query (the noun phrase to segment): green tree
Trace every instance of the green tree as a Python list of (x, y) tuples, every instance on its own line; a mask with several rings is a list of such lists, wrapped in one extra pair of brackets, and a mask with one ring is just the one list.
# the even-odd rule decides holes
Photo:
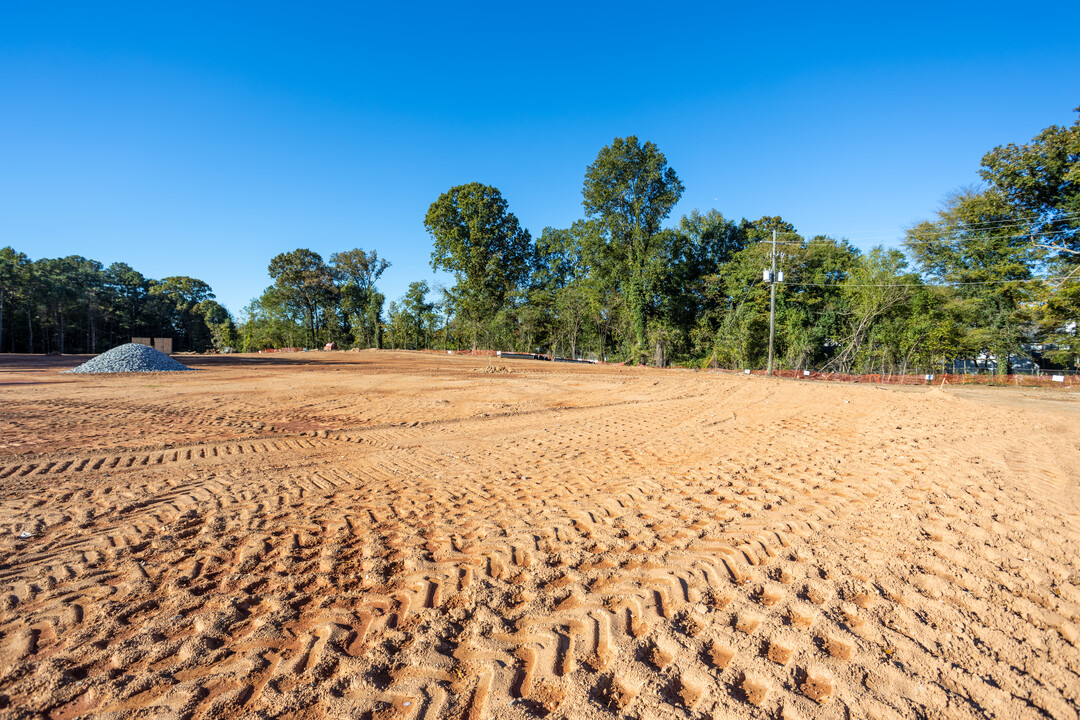
[(554, 291), (580, 277), (587, 271), (582, 254), (583, 250), (579, 232), (580, 224), (571, 229), (560, 229), (552, 227), (545, 227), (536, 243), (536, 257), (531, 285), (535, 288)]
[(872, 372), (880, 368), (885, 373), (885, 364), (891, 360), (894, 366), (900, 358), (899, 337), (887, 338), (887, 322), (893, 314), (901, 314), (909, 308), (916, 289), (921, 284), (916, 274), (906, 272), (908, 262), (902, 252), (878, 247), (858, 259), (851, 267), (845, 279), (839, 286), (844, 318), (837, 351), (827, 365), (840, 372)]
[(640, 143), (636, 136), (615, 139), (612, 144), (603, 148), (593, 163), (587, 167), (583, 189), (583, 205), (587, 215), (597, 217), (607, 241), (622, 264), (622, 280), (633, 320), (636, 342), (636, 355), (643, 357), (647, 340), (647, 309), (645, 272), (654, 238), (660, 231), (660, 225), (681, 197), (684, 187), (662, 153), (650, 142)]
[[(633, 331), (627, 322), (626, 303), (622, 290), (623, 270), (622, 260), (608, 240), (598, 219), (576, 221), (569, 229), (546, 228), (537, 244), (537, 257), (528, 303), (537, 308), (536, 318), (528, 320), (537, 345), (557, 355), (569, 352), (579, 356), (590, 351), (603, 359), (612, 356), (621, 358), (632, 357), (635, 343)], [(525, 349), (535, 349), (531, 342)]]
[[(823, 236), (816, 236), (807, 241), (791, 231), (782, 236), (778, 231), (778, 237), (787, 239), (779, 251), (779, 267), (784, 270), (786, 278), (777, 295), (777, 344), (780, 367), (803, 369), (824, 364), (829, 352), (841, 342), (844, 309), (840, 284), (846, 279), (859, 258), (858, 252), (846, 242)], [(760, 270), (768, 266), (768, 252), (771, 248), (771, 229), (761, 233), (763, 241), (757, 244), (763, 254)], [(763, 303), (763, 313), (768, 307)]]
[(389, 305), (388, 311), (389, 321), (387, 332), (392, 348), (421, 349), (429, 346), (434, 335), (437, 318), (435, 313), (436, 305), (428, 301), (427, 295), (430, 291), (427, 281), (415, 281), (410, 284), (405, 295)]
[(704, 303), (692, 335), (695, 351), (708, 353), (707, 362), (724, 367), (751, 368), (763, 366), (767, 358), (769, 318), (769, 286), (762, 281), (762, 271), (770, 266), (772, 228), (783, 231), (778, 267), (785, 272), (785, 283), (778, 289), (776, 312), (776, 352), (779, 366), (797, 369), (820, 366), (826, 359), (826, 349), (838, 343), (840, 316), (839, 287), (858, 255), (847, 243), (820, 236), (805, 240), (780, 218), (763, 218), (754, 222), (743, 220), (738, 228), (740, 249), (704, 279)]
[(367, 300), (363, 313), (361, 340), (365, 347), (373, 347), (378, 348), (382, 347), (382, 333), (383, 323), (382, 310), (385, 303), (385, 295), (380, 292), (374, 290), (368, 293)]
[(954, 296), (949, 288), (933, 287), (918, 283), (913, 287), (911, 297), (906, 305), (898, 311), (890, 333), (899, 366), (895, 370), (903, 375), (915, 370), (945, 373), (948, 358), (954, 357), (960, 335), (960, 327), (955, 310)]
[(106, 291), (110, 298), (110, 344), (115, 344), (117, 340), (129, 341), (132, 336), (144, 336), (149, 332), (145, 327), (144, 313), (149, 296), (150, 282), (142, 274), (124, 262), (114, 262), (105, 271), (104, 278)]
[(402, 306), (399, 301), (391, 301), (387, 309), (387, 314), (386, 341), (390, 348), (394, 349), (407, 348), (407, 340), (408, 324), (407, 317)]
[(237, 338), (237, 334), (233, 318), (226, 308), (214, 300), (208, 299), (199, 303), (194, 309), (195, 314), (201, 317), (209, 333), (211, 346), (220, 351), (227, 347), (235, 347)]
[(681, 218), (677, 228), (678, 238), (677, 242), (679, 267), (677, 289), (682, 296), (682, 301), (693, 315), (699, 315), (703, 309), (704, 289), (706, 278), (715, 275), (724, 264), (736, 253), (744, 249), (750, 240), (747, 233), (735, 223), (726, 219), (720, 212), (714, 209), (701, 213), (696, 209)]
[(437, 316), (441, 322), (442, 326), (442, 349), (447, 350), (453, 345), (457, 346), (452, 337), (452, 321), (454, 317), (457, 299), (453, 290), (439, 284), (436, 288), (438, 300), (436, 303)]
[(738, 252), (714, 274), (707, 278), (705, 293), (708, 302), (707, 313), (699, 322), (698, 343), (711, 336), (710, 364), (735, 369), (761, 366), (767, 350), (768, 324), (768, 287), (761, 282), (761, 271), (767, 262), (767, 253), (764, 246), (755, 243)]
[(102, 263), (79, 256), (69, 256), (64, 258), (42, 259), (34, 262), (38, 294), (42, 306), (40, 320), (44, 328), (45, 350), (64, 353), (75, 351), (95, 351), (96, 333), (101, 313), (101, 293), (103, 282)]
[(176, 333), (178, 349), (201, 351), (212, 345), (212, 338), (204, 317), (198, 310), (203, 301), (213, 300), (215, 296), (210, 285), (198, 279), (187, 276), (170, 276), (158, 281), (151, 281), (149, 295), (160, 302), (160, 314), (153, 328), (153, 334), (160, 337)]
[(431, 329), (434, 324), (434, 315), (435, 305), (427, 300), (429, 287), (426, 281), (417, 281), (410, 283), (406, 294), (400, 304), (404, 312), (403, 320), (406, 324), (405, 335), (407, 346), (413, 349), (420, 349), (427, 347)]
[(226, 310), (214, 301), (210, 286), (195, 278), (175, 276), (156, 281), (148, 279), (125, 263), (118, 262), (105, 269), (99, 261), (78, 256), (32, 260), (10, 248), (0, 249), (0, 346), (13, 351), (40, 352), (96, 352), (129, 340), (132, 335), (174, 336), (177, 349), (202, 349), (213, 341), (214, 326), (231, 327), (231, 321)]
[(1042, 315), (1039, 320), (1041, 333), (1047, 344), (1043, 350), (1046, 357), (1053, 363), (1061, 367), (1080, 365), (1080, 333), (1076, 324), (1080, 316), (1080, 279), (1074, 274), (1071, 278), (1062, 282), (1056, 282), (1046, 289)]
[[(27, 274), (26, 266), (30, 263), (28, 257), (23, 253), (15, 251), (11, 246), (0, 248), (0, 351), (2, 351), (4, 335), (4, 319), (9, 306), (14, 308), (20, 292), (26, 292), (25, 281)], [(14, 310), (11, 314), (14, 318)]]
[[(553, 354), (562, 353), (561, 344), (564, 339), (562, 323), (566, 318), (563, 311), (568, 307), (566, 301), (568, 297), (564, 292), (570, 284), (581, 287), (586, 269), (582, 257), (582, 247), (576, 230), (545, 227), (540, 237), (536, 242), (536, 258), (526, 300), (516, 313), (518, 329), (518, 341), (515, 346), (518, 350), (532, 352), (546, 349)], [(575, 287), (576, 294), (580, 295), (581, 288)], [(574, 307), (584, 309), (580, 303)], [(578, 321), (578, 331), (581, 325)]]
[(287, 301), (284, 292), (275, 285), (266, 288), (262, 294), (251, 302), (243, 311), (244, 320), (240, 327), (241, 345), (244, 352), (252, 352), (268, 348), (293, 347), (302, 345), (306, 334), (306, 320), (301, 309), (294, 304)]
[(1013, 208), (1014, 234), (1027, 234), (1035, 243), (1060, 250), (1051, 259), (1050, 273), (1067, 279), (1053, 282), (1043, 290), (1041, 300), (1040, 334), (1050, 343), (1046, 349), (1051, 361), (1064, 365), (1080, 361), (1080, 333), (1076, 330), (1080, 316), (1080, 117), (1069, 127), (1051, 126), (1043, 130), (1028, 144), (999, 146), (984, 156), (980, 175)]
[(279, 297), (282, 301), (293, 305), (302, 312), (309, 333), (310, 347), (318, 347), (317, 328), (322, 324), (326, 306), (331, 305), (337, 294), (331, 271), (319, 254), (303, 248), (274, 256), (269, 265), (269, 273), (280, 293)]
[(952, 196), (936, 220), (919, 223), (907, 232), (905, 243), (924, 275), (933, 280), (951, 285), (959, 302), (956, 309), (966, 325), (958, 352), (961, 356), (974, 357), (984, 354), (997, 358), (997, 372), (1008, 372), (1009, 355), (1021, 353), (1033, 319), (1032, 303), (1038, 296), (1037, 275), (1047, 253), (1025, 235), (1016, 232), (1015, 210), (1000, 192), (989, 189), (984, 191), (964, 190)]
[(571, 358), (580, 357), (582, 336), (590, 309), (590, 296), (584, 280), (577, 280), (560, 288), (555, 294), (556, 324), (556, 339), (560, 344), (564, 343)]
[[(1069, 127), (1051, 126), (1043, 130), (1028, 144), (998, 146), (984, 156), (981, 165), (980, 175), (1012, 210), (1013, 234), (1025, 233), (1049, 243), (1080, 251), (1080, 117)], [(1071, 263), (1080, 263), (1080, 255), (1067, 253), (1061, 258)]]
[[(22, 308), (26, 321), (27, 335), (26, 352), (31, 353), (35, 352), (34, 319), (41, 319), (42, 313), (39, 314), (40, 298), (43, 293), (42, 288), (44, 284), (40, 276), (40, 269), (38, 263), (27, 260), (22, 267), (22, 271), (17, 276), (20, 284), (19, 295), (21, 300)], [(38, 335), (44, 335), (43, 331)]]
[(553, 329), (556, 318), (556, 314), (553, 304), (554, 292), (545, 288), (533, 287), (523, 294), (527, 296), (514, 307), (510, 319), (513, 338), (512, 349), (524, 352), (543, 352), (545, 347), (549, 347), (554, 333)]
[(330, 267), (337, 282), (341, 310), (350, 324), (354, 342), (361, 347), (377, 347), (379, 343), (379, 331), (384, 296), (376, 290), (375, 283), (391, 264), (385, 259), (379, 258), (376, 251), (367, 251), (358, 248), (330, 255)]
[(478, 347), (482, 328), (493, 320), (497, 312), (503, 308), (512, 291), (526, 283), (534, 255), (534, 247), (528, 231), (522, 228), (498, 189), (477, 182), (453, 187), (430, 205), (423, 224), (434, 240), (431, 258), (432, 269), (444, 269), (454, 274), (458, 310), (470, 327), (473, 348)]
[(700, 355), (704, 326), (699, 322), (707, 313), (706, 284), (733, 255), (745, 247), (747, 235), (736, 223), (726, 220), (719, 211), (711, 210), (705, 213), (695, 210), (681, 218), (676, 229), (661, 231), (656, 236), (645, 271), (650, 344), (656, 365), (666, 364), (671, 357), (690, 356), (696, 349)]

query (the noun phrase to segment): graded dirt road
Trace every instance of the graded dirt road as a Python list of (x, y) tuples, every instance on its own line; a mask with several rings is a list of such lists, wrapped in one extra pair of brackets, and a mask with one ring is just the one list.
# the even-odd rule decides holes
[(701, 718), (1076, 718), (1080, 703), (1080, 393), (1005, 389), (878, 388), (670, 370), (594, 367), (409, 353), (363, 352), (179, 359), (202, 372), (129, 376), (59, 375), (85, 358), (0, 358), (0, 718)]

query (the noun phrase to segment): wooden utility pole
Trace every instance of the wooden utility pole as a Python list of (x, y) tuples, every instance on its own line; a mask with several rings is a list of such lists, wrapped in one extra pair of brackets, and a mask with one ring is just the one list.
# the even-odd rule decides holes
[(777, 271), (776, 264), (776, 231), (774, 228), (772, 236), (771, 265), (771, 272), (769, 278), (771, 287), (770, 310), (769, 343), (769, 350), (767, 374), (771, 376), (773, 374), (774, 352), (775, 316), (776, 284), (776, 275)]

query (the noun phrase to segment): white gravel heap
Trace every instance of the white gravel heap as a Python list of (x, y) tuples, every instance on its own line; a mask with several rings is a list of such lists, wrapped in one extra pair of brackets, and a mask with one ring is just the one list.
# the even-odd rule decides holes
[(66, 372), (71, 373), (138, 373), (188, 371), (192, 370), (169, 356), (149, 346), (133, 343), (128, 343), (112, 349)]

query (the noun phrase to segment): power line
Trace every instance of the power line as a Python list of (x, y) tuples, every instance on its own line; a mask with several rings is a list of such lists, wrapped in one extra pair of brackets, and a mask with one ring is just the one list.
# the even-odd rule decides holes
[(1056, 231), (1051, 231), (1010, 235), (944, 235), (934, 238), (907, 238), (904, 243), (923, 244), (937, 242), (961, 242), (975, 240), (1031, 239), (1042, 238), (1061, 235), (1071, 235), (1076, 231), (1070, 230), (1058, 230)]
[[(1075, 276), (1075, 271), (1064, 276), (1003, 280), (969, 281), (946, 283), (891, 283), (867, 284), (839, 282), (833, 283), (808, 283), (790, 282), (784, 283), (792, 287), (844, 288), (953, 288), (967, 286), (983, 286), (1032, 283), (1057, 283), (1057, 288)], [(1074, 229), (1034, 233), (1027, 233), (1020, 235), (988, 235), (946, 236), (920, 239), (908, 238), (898, 243), (906, 248), (915, 245), (952, 244), (961, 242), (1015, 239), (1025, 239), (1032, 243), (1032, 248), (1037, 247), (1067, 252), (1076, 252), (1066, 248), (1038, 244), (1037, 240), (1052, 240), (1054, 236), (1074, 234)], [(792, 246), (808, 248), (814, 240), (807, 241), (795, 232), (775, 232), (770, 240), (758, 240), (756, 244), (769, 244), (772, 248), (770, 255), (774, 261), (771, 286), (775, 290), (775, 262), (777, 245)], [(800, 238), (797, 240), (777, 240), (778, 235)], [(1080, 216), (1079, 212), (1062, 214), (1064, 216)], [(836, 242), (851, 242), (845, 238)], [(1011, 223), (1002, 223), (1003, 227)]]
[[(1073, 229), (1060, 229), (1008, 235), (994, 234), (966, 234), (959, 232), (939, 232), (933, 240), (950, 241), (955, 241), (975, 239), (1002, 239), (1039, 237), (1074, 234), (1080, 231)], [(831, 235), (815, 236), (809, 239), (795, 240), (777, 240), (778, 244), (806, 244), (819, 237), (823, 237), (837, 241), (852, 242), (849, 237), (838, 234), (835, 237)], [(771, 240), (758, 240), (757, 243), (768, 244)], [(796, 233), (787, 233), (787, 234), (803, 238)], [(866, 238), (858, 240), (860, 242), (868, 242)]]
[[(1039, 221), (1054, 222), (1071, 219), (1080, 219), (1080, 211), (1060, 213), (1049, 218), (1044, 214), (1039, 215), (1013, 216), (1008, 219), (977, 222), (952, 222), (951, 225), (974, 228), (1032, 224)], [(905, 231), (891, 228), (887, 229), (861, 230), (857, 231), (845, 231), (839, 234), (845, 236), (870, 236), (892, 234)]]
[(945, 221), (957, 225), (962, 225), (972, 227), (1007, 225), (1018, 225), (1042, 223), (1051, 223), (1080, 217), (1080, 212), (1063, 212), (1054, 214), (1035, 214), (1024, 216), (1011, 216), (999, 220), (967, 221), (954, 219)]
[[(891, 244), (895, 245), (918, 245), (945, 244), (962, 242), (1016, 239), (1027, 239), (1031, 240), (1052, 238), (1058, 236), (1073, 235), (1077, 231), (1069, 230), (1059, 230), (1034, 233), (1011, 235), (942, 235), (938, 237), (926, 238), (907, 238)], [(807, 247), (814, 239), (806, 240), (778, 240), (776, 245)], [(826, 236), (835, 242), (846, 242), (854, 244), (850, 239), (845, 237), (833, 238)], [(758, 240), (756, 244), (771, 244), (769, 240)], [(876, 243), (881, 246), (886, 246), (890, 243)], [(861, 239), (860, 243), (870, 242)]]
[(784, 284), (797, 287), (847, 288), (898, 287), (925, 288), (952, 288), (960, 286), (975, 286), (1022, 283), (1039, 283), (1068, 280), (1070, 276), (1060, 276), (1058, 277), (1034, 278), (1010, 280), (968, 281), (942, 284), (938, 283), (892, 283), (870, 284), (856, 284), (843, 282), (829, 283), (811, 283), (785, 282)]
[[(1054, 230), (1043, 230), (1007, 235), (983, 235), (977, 234), (991, 232), (997, 229), (1016, 228), (1033, 225), (1047, 225), (1072, 220), (1080, 220), (1080, 212), (1065, 212), (1048, 217), (1044, 214), (1014, 217), (1006, 219), (977, 222), (943, 222), (944, 227), (938, 233), (941, 237), (917, 239), (910, 238), (890, 244), (914, 244), (938, 242), (949, 242), (955, 239), (973, 240), (986, 239), (1020, 239), (1036, 237), (1044, 238), (1078, 233), (1078, 228), (1069, 228)], [(877, 239), (888, 240), (908, 234), (912, 229), (875, 230), (839, 232), (824, 236), (849, 243), (864, 245)], [(800, 240), (777, 240), (777, 244), (786, 245), (800, 245), (808, 242), (799, 232), (778, 232), (779, 237), (796, 237)], [(764, 239), (757, 242), (767, 243), (771, 240)], [(884, 246), (891, 243), (878, 243)]]

